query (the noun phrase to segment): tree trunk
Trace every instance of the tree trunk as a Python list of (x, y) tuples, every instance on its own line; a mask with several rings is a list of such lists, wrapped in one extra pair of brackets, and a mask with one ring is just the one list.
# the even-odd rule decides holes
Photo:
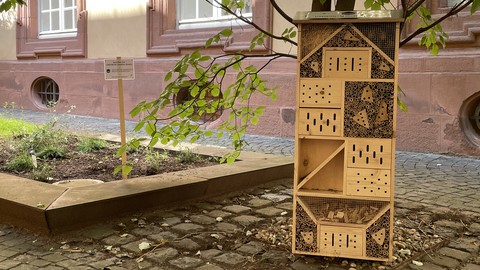
[[(337, 3), (335, 7), (335, 10), (340, 11), (344, 11), (353, 10), (355, 5), (355, 0), (337, 0)], [(312, 6), (311, 11), (330, 11), (331, 9), (331, 0), (326, 0), (325, 4), (321, 4), (320, 0), (312, 0)]]

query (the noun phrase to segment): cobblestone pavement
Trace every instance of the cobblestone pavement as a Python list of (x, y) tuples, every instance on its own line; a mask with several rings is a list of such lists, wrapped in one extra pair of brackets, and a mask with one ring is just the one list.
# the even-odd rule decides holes
[[(49, 237), (42, 236), (5, 225), (0, 225), (0, 269), (195, 269), (206, 270), (229, 269), (291, 269), (295, 270), (318, 269), (423, 269), (430, 270), (445, 269), (480, 270), (480, 159), (408, 152), (397, 152), (396, 161), (394, 260), (391, 264), (354, 260), (295, 255), (291, 254), (292, 179), (287, 179), (218, 197), (133, 214), (77, 231)], [(288, 154), (293, 152), (293, 140), (255, 136), (250, 147), (259, 151)], [(101, 126), (114, 131), (115, 121), (86, 117), (72, 117), (62, 123), (69, 127), (102, 133)], [(46, 119), (45, 115), (24, 111), (21, 119), (40, 123)]]

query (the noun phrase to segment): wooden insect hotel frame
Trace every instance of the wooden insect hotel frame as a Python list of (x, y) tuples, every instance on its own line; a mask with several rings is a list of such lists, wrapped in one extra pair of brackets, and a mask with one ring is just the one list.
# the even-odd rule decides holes
[(392, 260), (395, 140), (398, 51), (401, 11), (355, 11), (350, 12), (300, 12), (295, 16), (299, 34), (298, 57), (294, 190), (294, 219), (292, 253), (300, 254), (341, 257), (383, 261)]

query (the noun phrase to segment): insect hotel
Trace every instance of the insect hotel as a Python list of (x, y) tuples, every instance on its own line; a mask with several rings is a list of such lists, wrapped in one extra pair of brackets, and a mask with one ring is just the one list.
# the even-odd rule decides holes
[(392, 260), (393, 225), (396, 100), (399, 33), (402, 19), (401, 11), (347, 11), (343, 12), (298, 12), (295, 18), (299, 32), (295, 154), (293, 253), (386, 261)]

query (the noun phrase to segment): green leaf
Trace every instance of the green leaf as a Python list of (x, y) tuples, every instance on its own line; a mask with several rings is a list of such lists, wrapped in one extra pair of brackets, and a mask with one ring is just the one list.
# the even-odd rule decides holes
[(470, 11), (472, 15), (474, 13), (479, 9), (480, 5), (480, 0), (474, 0), (472, 3)]
[(126, 151), (127, 147), (126, 143), (125, 145), (123, 145), (117, 150), (116, 155), (117, 156), (121, 156), (123, 152), (124, 153)]
[(224, 29), (220, 32), (218, 33), (221, 35), (227, 37), (231, 36), (233, 32), (231, 28), (226, 28)]
[(156, 131), (156, 127), (155, 124), (149, 123), (148, 122), (145, 128), (145, 132), (150, 136), (153, 136)]
[(213, 38), (209, 38), (209, 40), (208, 38), (205, 44), (205, 48), (209, 48), (211, 45), (213, 41)]
[(430, 51), (432, 55), (438, 55), (439, 51), (439, 46), (437, 44), (433, 44), (432, 47), (432, 49)]
[(172, 71), (170, 71), (166, 73), (164, 80), (165, 82), (170, 80), (172, 76), (173, 72), (172, 74)]
[(253, 125), (257, 125), (259, 121), (259, 118), (256, 116), (255, 116), (251, 118), (250, 121)]
[(208, 131), (205, 131), (204, 136), (209, 137), (213, 135), (213, 131), (209, 130), (206, 130)]

